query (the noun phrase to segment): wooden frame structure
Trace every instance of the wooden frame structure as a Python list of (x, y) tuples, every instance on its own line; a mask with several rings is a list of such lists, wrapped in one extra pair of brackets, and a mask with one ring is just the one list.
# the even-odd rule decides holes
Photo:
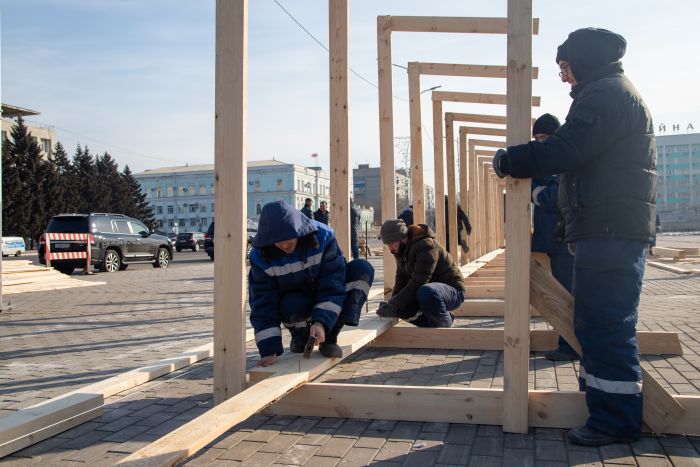
[[(244, 286), (237, 290), (229, 284), (244, 282), (244, 233), (234, 221), (236, 215), (245, 214), (244, 196), (238, 191), (245, 188), (246, 158), (246, 128), (247, 0), (217, 0), (216, 149), (217, 205), (228, 209), (217, 208), (218, 255), (226, 260), (217, 262), (215, 286), (214, 393), (216, 407), (121, 461), (121, 465), (172, 465), (184, 460), (235, 425), (279, 399), (269, 410), (279, 414), (355, 417), (503, 425), (504, 432), (527, 432), (528, 426), (569, 428), (584, 423), (587, 414), (582, 392), (528, 391), (528, 352), (551, 346), (557, 333), (530, 330), (530, 305), (536, 308), (576, 349), (581, 350), (572, 329), (572, 298), (529, 252), (529, 180), (507, 179), (508, 250), (494, 250), (461, 267), (468, 278), (479, 278), (486, 284), (505, 281), (503, 309), (505, 322), (504, 330), (393, 328), (397, 321), (366, 316), (358, 327), (344, 331), (338, 338), (345, 356), (375, 341), (375, 345), (429, 347), (505, 349), (504, 390), (310, 383), (317, 376), (343, 360), (322, 358), (317, 352), (308, 361), (297, 355), (284, 355), (274, 366), (253, 370), (247, 375), (255, 386), (244, 391), (246, 373), (244, 362), (246, 334), (243, 324)], [(529, 140), (531, 97), (531, 49), (532, 17), (531, 0), (508, 0), (508, 19), (462, 18), (399, 18), (395, 24), (390, 17), (379, 17), (378, 25), (397, 25), (399, 31), (424, 28), (451, 32), (504, 32), (507, 23), (508, 45), (507, 142), (514, 143)], [(347, 45), (348, 0), (328, 0), (331, 35), (331, 78), (337, 77), (337, 86), (331, 85), (331, 113), (340, 112), (331, 123), (332, 166), (342, 172), (347, 163)], [(700, 434), (700, 396), (672, 396), (645, 372), (645, 423), (656, 432)], [(682, 351), (673, 333), (640, 333), (640, 343), (645, 350), (668, 353)], [(488, 160), (479, 159), (474, 148), (475, 174), (481, 182), (484, 201), (495, 207), (494, 188), (501, 184), (493, 176)], [(338, 189), (341, 207), (348, 187)], [(485, 234), (491, 239), (499, 230), (487, 228)], [(386, 41), (388, 35), (380, 27), (379, 41)], [(94, 401), (88, 400), (86, 410), (94, 410)], [(387, 100), (380, 92), (380, 106)], [(389, 180), (394, 180), (392, 162)], [(479, 140), (468, 140), (476, 148)]]

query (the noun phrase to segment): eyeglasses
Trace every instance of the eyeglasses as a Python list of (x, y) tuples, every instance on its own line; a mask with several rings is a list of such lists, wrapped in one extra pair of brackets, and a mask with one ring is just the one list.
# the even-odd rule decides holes
[(569, 64), (563, 64), (560, 68), (558, 75), (560, 78), (564, 78), (564, 76), (569, 74), (570, 67)]

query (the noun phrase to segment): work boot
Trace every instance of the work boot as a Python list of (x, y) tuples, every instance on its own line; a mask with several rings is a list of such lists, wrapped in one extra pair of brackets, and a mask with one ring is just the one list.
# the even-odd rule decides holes
[(548, 351), (545, 354), (545, 358), (551, 361), (568, 361), (579, 360), (579, 356), (575, 352), (573, 353), (557, 348), (556, 350)]
[(336, 323), (332, 330), (327, 334), (324, 342), (319, 345), (319, 350), (323, 356), (329, 358), (333, 357), (342, 358), (342, 351), (341, 347), (337, 343), (337, 339), (340, 332), (343, 327), (343, 324), (336, 322)]
[(310, 324), (307, 322), (306, 326), (300, 327), (293, 327), (287, 328), (290, 332), (292, 339), (290, 345), (290, 351), (293, 353), (303, 353), (310, 334)]
[(576, 428), (572, 429), (567, 433), (567, 437), (570, 442), (577, 445), (588, 446), (603, 446), (616, 443), (628, 443), (636, 441), (640, 437), (622, 437), (610, 435), (591, 428), (586, 426)]

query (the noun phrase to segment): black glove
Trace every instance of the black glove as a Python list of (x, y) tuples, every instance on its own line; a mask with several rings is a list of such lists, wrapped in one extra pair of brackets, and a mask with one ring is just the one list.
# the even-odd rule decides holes
[(493, 159), (492, 163), (493, 169), (499, 178), (505, 178), (509, 173), (509, 166), (508, 155), (507, 151), (503, 149), (499, 149), (496, 153)]
[(379, 308), (377, 310), (377, 315), (384, 318), (394, 318), (398, 317), (398, 309), (395, 304), (391, 303), (384, 302), (380, 302)]

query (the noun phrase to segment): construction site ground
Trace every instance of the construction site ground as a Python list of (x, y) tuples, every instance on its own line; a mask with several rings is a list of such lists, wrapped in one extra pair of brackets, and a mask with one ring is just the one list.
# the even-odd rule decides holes
[[(0, 416), (89, 384), (211, 342), (213, 298), (213, 264), (204, 256), (201, 261), (193, 253), (188, 264), (158, 271), (148, 265), (113, 274), (99, 274), (75, 279), (107, 282), (93, 287), (15, 294), (9, 297), (11, 308), (0, 315)], [(581, 465), (700, 466), (700, 436), (645, 436), (635, 443), (592, 448), (570, 445), (565, 439), (565, 429), (533, 429), (527, 434), (504, 434), (500, 426), (352, 419), (334, 416), (320, 417), (271, 416), (258, 414), (226, 433), (188, 461), (186, 465), (407, 465), (550, 466)], [(0, 460), (1, 465), (110, 465), (212, 408), (212, 360), (207, 359), (107, 399), (104, 415)], [(473, 351), (364, 348), (318, 378), (319, 382), (491, 388), (503, 387), (503, 352)], [(672, 394), (700, 395), (700, 274), (681, 274), (647, 266), (641, 303), (638, 329), (678, 332), (684, 353), (683, 357), (643, 356), (655, 375)], [(530, 356), (530, 388), (577, 390), (577, 363), (550, 363), (539, 351)], [(659, 236), (657, 245), (700, 247), (700, 236)], [(503, 327), (502, 318), (461, 318), (455, 322), (458, 327)], [(248, 367), (252, 367), (258, 357), (253, 343), (248, 349)], [(373, 256), (378, 282), (382, 279), (381, 258)], [(532, 327), (546, 329), (547, 324), (536, 318)]]

